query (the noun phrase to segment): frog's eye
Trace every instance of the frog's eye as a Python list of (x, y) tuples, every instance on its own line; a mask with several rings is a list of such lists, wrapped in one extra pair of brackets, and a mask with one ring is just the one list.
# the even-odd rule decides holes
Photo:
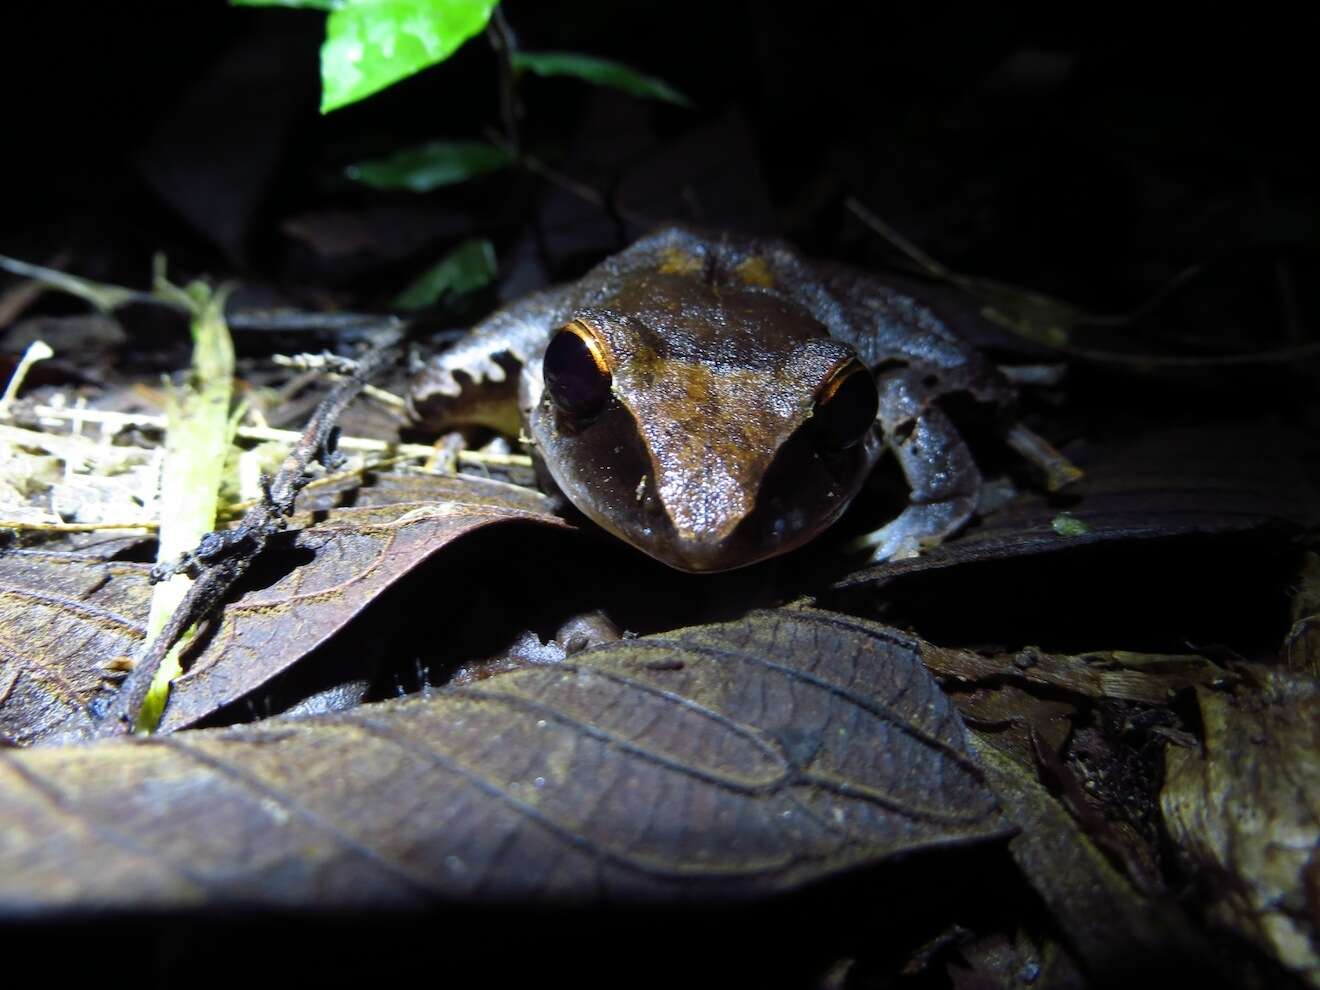
[(839, 450), (852, 446), (862, 439), (876, 418), (879, 402), (877, 388), (870, 372), (860, 361), (853, 359), (843, 366), (827, 381), (820, 391), (811, 421), (823, 445), (830, 449)]
[(580, 418), (592, 416), (603, 408), (611, 394), (612, 376), (601, 347), (594, 335), (581, 322), (573, 321), (555, 333), (548, 345), (543, 360), (543, 380), (551, 399), (560, 410), (570, 416)]

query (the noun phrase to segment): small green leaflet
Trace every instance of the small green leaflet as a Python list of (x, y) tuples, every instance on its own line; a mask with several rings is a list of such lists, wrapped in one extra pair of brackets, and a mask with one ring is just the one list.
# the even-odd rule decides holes
[[(229, 0), (234, 6), (276, 6), (328, 11), (325, 41), (321, 49), (322, 113), (356, 102), (447, 58), (471, 38), (484, 30), (499, 0)], [(529, 72), (545, 77), (566, 75), (596, 85), (612, 87), (642, 98), (656, 99), (691, 108), (691, 100), (666, 82), (613, 61), (575, 53), (512, 51), (511, 60), (516, 73)]]
[(461, 243), (420, 276), (393, 300), (395, 307), (402, 310), (416, 310), (431, 305), (445, 295), (461, 295), (481, 289), (493, 279), (497, 270), (494, 248), (490, 241), (483, 239), (470, 239)]
[(426, 192), (440, 187), (459, 183), (483, 174), (503, 168), (511, 163), (511, 156), (504, 150), (486, 142), (469, 140), (438, 140), (401, 150), (386, 158), (361, 163), (348, 167), (346, 173), (349, 178), (377, 189), (399, 189), (417, 192)]
[(364, 98), (445, 59), (469, 39), (483, 31), (495, 6), (494, 0), (350, 0), (332, 11), (327, 21), (326, 39), (321, 51), (322, 89), (321, 111), (325, 113)]
[(691, 108), (693, 104), (686, 96), (662, 80), (639, 72), (620, 63), (585, 55), (560, 52), (536, 52), (514, 51), (512, 55), (512, 65), (517, 72), (528, 71), (540, 76), (571, 76), (596, 85), (612, 87), (642, 98), (656, 99)]
[(237, 5), (301, 7), (328, 11), (325, 41), (321, 49), (322, 113), (356, 102), (449, 57), (465, 42), (484, 30), (498, 0), (230, 0)]
[(1051, 523), (1051, 527), (1056, 534), (1066, 537), (1076, 537), (1085, 535), (1091, 532), (1091, 526), (1067, 512), (1062, 512), (1055, 516)]

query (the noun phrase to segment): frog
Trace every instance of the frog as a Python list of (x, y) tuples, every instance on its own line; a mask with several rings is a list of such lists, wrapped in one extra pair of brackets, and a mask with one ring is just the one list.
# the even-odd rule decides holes
[[(971, 450), (939, 402), (957, 392), (1004, 410), (1015, 400), (1015, 387), (1005, 374), (921, 302), (847, 266), (810, 261), (783, 240), (668, 226), (655, 231), (598, 264), (579, 280), (530, 294), (485, 318), (453, 346), (431, 357), (410, 381), (409, 400), (415, 422), (436, 428), (479, 423), (526, 440), (549, 489), (603, 529), (674, 569), (702, 574), (748, 566), (799, 548), (832, 526), (853, 502), (883, 455), (894, 457), (911, 491), (899, 515), (861, 540), (874, 562), (913, 556), (959, 532), (975, 515), (984, 483)], [(1016, 445), (1028, 453), (1050, 449), (1042, 442)]]

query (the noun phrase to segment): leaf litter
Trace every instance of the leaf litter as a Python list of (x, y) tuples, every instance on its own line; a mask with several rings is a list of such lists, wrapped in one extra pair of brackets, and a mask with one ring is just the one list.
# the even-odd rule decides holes
[[(1301, 680), (1258, 686), (1252, 669), (1212, 651), (1163, 654), (1140, 650), (942, 649), (911, 635), (842, 616), (793, 610), (619, 643), (417, 697), (322, 717), (165, 735), (151, 743), (40, 747), (94, 736), (144, 641), (150, 568), (103, 539), (109, 558), (30, 538), (0, 555), (0, 732), (30, 751), (3, 756), (11, 878), (11, 908), (58, 912), (68, 907), (307, 902), (291, 871), (349, 903), (574, 900), (619, 896), (647, 901), (757, 897), (923, 850), (1005, 840), (1023, 878), (1051, 910), (1051, 925), (1013, 936), (938, 939), (920, 962), (1024, 973), (1044, 958), (1063, 972), (1111, 973), (1139, 959), (1215, 960), (1196, 923), (1234, 929), (1314, 986), (1314, 810), (1285, 785), (1314, 769), (1315, 740), (1285, 717), (1289, 705), (1310, 705)], [(161, 728), (178, 731), (255, 692), (345, 630), (366, 605), (460, 535), (502, 520), (562, 527), (542, 495), (502, 483), (402, 469), (398, 463), (323, 472), (325, 483), (294, 492), (286, 532), (270, 534), (273, 559), (288, 561), (224, 595), (179, 680)], [(876, 586), (961, 565), (1178, 533), (1224, 533), (1305, 519), (1303, 487), (1253, 488), (1246, 467), (1197, 490), (1087, 471), (1092, 490), (1069, 496), (1065, 515), (1086, 527), (1059, 534), (1057, 500), (1020, 500), (995, 524), (918, 559), (853, 574), (840, 583)], [(77, 454), (92, 474), (135, 448), (106, 442), (132, 418), (96, 422), (101, 440), (8, 425), (45, 439), (28, 448), (57, 467)], [(1288, 655), (1306, 657), (1313, 611), (1302, 582)], [(14, 421), (67, 423), (79, 411), (60, 407), (17, 401)], [(1125, 770), (1104, 761), (1134, 740), (1162, 757)], [(1276, 765), (1254, 775), (1243, 738), (1273, 740)], [(1184, 870), (1206, 902), (1183, 900), (1165, 878)], [(1124, 795), (1125, 785), (1156, 779), (1167, 760), (1165, 791)], [(399, 455), (400, 446), (376, 440), (375, 456)], [(1171, 865), (1158, 847), (1166, 837), (1180, 858)], [(25, 494), (43, 492), (37, 463)]]

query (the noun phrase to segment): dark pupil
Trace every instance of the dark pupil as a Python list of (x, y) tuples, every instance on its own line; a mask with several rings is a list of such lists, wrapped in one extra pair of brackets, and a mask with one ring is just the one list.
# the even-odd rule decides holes
[(610, 395), (611, 376), (599, 367), (593, 354), (587, 344), (579, 334), (571, 330), (560, 330), (550, 341), (543, 360), (543, 379), (551, 398), (558, 408), (571, 416), (580, 417), (592, 415), (604, 406)]
[(865, 434), (875, 419), (878, 409), (878, 392), (870, 373), (858, 364), (855, 370), (840, 372), (845, 376), (831, 395), (820, 404), (813, 417), (823, 444), (834, 449), (844, 449), (858, 442)]

